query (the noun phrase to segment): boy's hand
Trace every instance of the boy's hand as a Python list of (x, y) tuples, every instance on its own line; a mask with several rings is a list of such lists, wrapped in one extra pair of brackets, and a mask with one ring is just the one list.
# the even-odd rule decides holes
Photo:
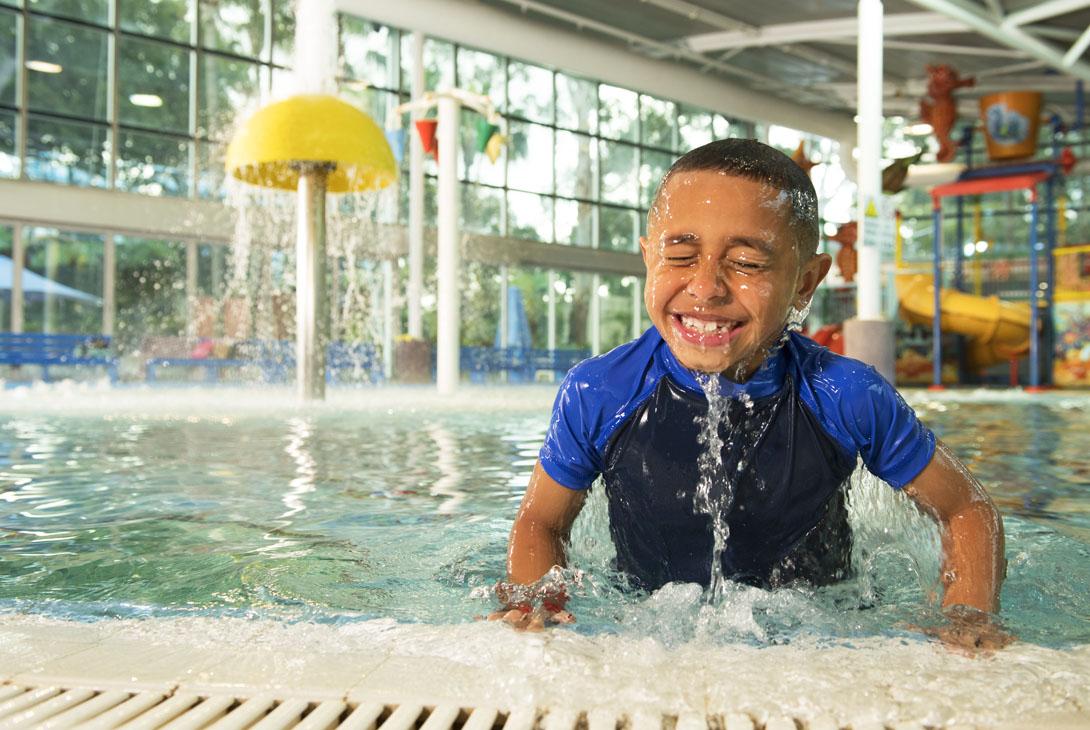
[(993, 615), (967, 606), (956, 605), (943, 610), (947, 621), (938, 625), (926, 627), (912, 627), (927, 635), (938, 639), (949, 649), (971, 656), (987, 656), (1013, 643), (1017, 637), (1005, 630)]
[(568, 598), (566, 591), (556, 572), (550, 571), (537, 583), (530, 585), (500, 582), (495, 587), (495, 593), (504, 606), (487, 617), (489, 621), (502, 620), (520, 630), (539, 631), (551, 624), (568, 624), (576, 622), (574, 616), (565, 608)]
[(575, 618), (570, 612), (563, 610), (552, 612), (542, 608), (525, 612), (519, 608), (505, 608), (494, 612), (487, 617), (489, 621), (501, 620), (506, 622), (516, 629), (535, 632), (543, 630), (546, 626), (554, 624), (570, 624), (575, 622)]

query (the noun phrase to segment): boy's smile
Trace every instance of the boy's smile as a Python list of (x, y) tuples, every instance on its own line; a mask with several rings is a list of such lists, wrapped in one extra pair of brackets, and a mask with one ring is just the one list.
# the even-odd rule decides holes
[(652, 321), (680, 363), (693, 370), (722, 373), (733, 380), (744, 381), (758, 367), (782, 332), (792, 305), (805, 306), (832, 262), (827, 255), (814, 256), (801, 263), (796, 238), (788, 222), (792, 212), (790, 198), (778, 190), (758, 182), (713, 171), (678, 172), (668, 180), (650, 214), (648, 236), (640, 241), (648, 276), (644, 299)]

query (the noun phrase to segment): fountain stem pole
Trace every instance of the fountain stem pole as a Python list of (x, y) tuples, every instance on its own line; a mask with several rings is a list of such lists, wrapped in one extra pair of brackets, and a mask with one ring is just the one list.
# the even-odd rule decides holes
[(437, 314), (437, 391), (442, 394), (456, 393), (459, 381), (460, 329), (460, 249), (457, 165), (459, 110), (459, 102), (451, 96), (443, 95), (438, 100), (438, 127), (437, 131), (439, 156), (438, 187), (438, 234), (437, 277), (438, 281)]
[(323, 400), (325, 392), (325, 352), (329, 337), (329, 306), (326, 290), (326, 246), (325, 203), (329, 165), (324, 163), (304, 163), (300, 170), (298, 186), (298, 207), (296, 293), (296, 378), (298, 396), (304, 401)]

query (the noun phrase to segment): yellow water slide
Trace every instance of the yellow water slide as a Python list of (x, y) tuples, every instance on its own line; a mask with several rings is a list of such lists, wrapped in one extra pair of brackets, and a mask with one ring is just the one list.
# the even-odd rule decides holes
[[(951, 289), (940, 289), (941, 326), (943, 331), (963, 335), (968, 338), (967, 365), (976, 370), (1023, 355), (1028, 351), (1031, 316), (1029, 304), (1004, 301), (995, 296), (986, 297), (967, 294)], [(934, 314), (934, 298), (933, 277), (921, 274), (898, 275), (896, 280), (902, 317), (911, 324), (931, 326)]]

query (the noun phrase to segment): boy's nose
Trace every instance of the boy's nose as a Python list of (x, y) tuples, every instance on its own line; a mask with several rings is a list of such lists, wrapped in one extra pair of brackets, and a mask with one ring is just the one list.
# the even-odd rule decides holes
[(720, 262), (709, 258), (702, 258), (699, 264), (695, 269), (686, 289), (690, 295), (699, 300), (707, 300), (720, 299), (726, 297), (729, 291), (725, 275)]

